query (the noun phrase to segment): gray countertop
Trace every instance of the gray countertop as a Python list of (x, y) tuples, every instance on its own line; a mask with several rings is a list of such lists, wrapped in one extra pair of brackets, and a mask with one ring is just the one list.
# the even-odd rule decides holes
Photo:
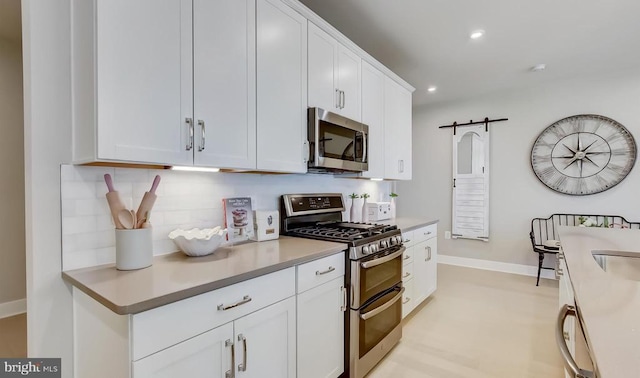
[(331, 255), (348, 248), (345, 244), (292, 237), (282, 236), (278, 240), (248, 243), (219, 249), (212, 255), (201, 257), (189, 257), (180, 252), (154, 257), (153, 265), (147, 268), (133, 271), (118, 271), (113, 264), (62, 272), (62, 278), (99, 302), (117, 314), (130, 314), (137, 313), (263, 275)]
[(439, 220), (431, 220), (418, 218), (400, 217), (398, 218), (376, 222), (377, 223), (392, 225), (395, 225), (402, 230), (400, 231), (406, 232), (414, 230), (418, 228), (428, 226), (439, 222)]
[(561, 243), (576, 303), (583, 322), (585, 336), (601, 378), (617, 378), (640, 377), (640, 282), (622, 277), (610, 272), (603, 271), (593, 257), (592, 251), (614, 251), (629, 257), (640, 257), (640, 230), (598, 228), (594, 227), (560, 227), (559, 231)]

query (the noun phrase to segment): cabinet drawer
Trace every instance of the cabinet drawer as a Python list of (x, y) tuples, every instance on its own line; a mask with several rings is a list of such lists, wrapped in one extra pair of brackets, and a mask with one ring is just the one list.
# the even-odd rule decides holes
[(406, 243), (405, 245), (406, 249), (404, 253), (403, 254), (403, 264), (405, 265), (413, 262), (414, 260), (415, 248), (406, 247)]
[(415, 280), (411, 279), (403, 283), (403, 286), (405, 289), (402, 300), (402, 318), (404, 318), (413, 310), (415, 306), (414, 293), (414, 281)]
[(341, 252), (336, 254), (329, 256), (300, 265), (297, 268), (297, 293), (301, 293), (314, 287), (332, 280), (345, 274), (345, 252)]
[(413, 231), (413, 238), (416, 244), (417, 243), (418, 243), (432, 238), (437, 236), (437, 224), (433, 224), (428, 226), (417, 229)]
[(131, 325), (131, 332), (134, 361), (190, 338), (286, 298), (295, 295), (295, 267), (249, 280), (150, 310), (132, 316)]
[(414, 231), (408, 231), (406, 232), (402, 231), (403, 245), (408, 248), (414, 245), (415, 243), (413, 232)]
[(414, 263), (412, 262), (413, 263), (408, 263), (403, 265), (402, 274), (402, 282), (410, 280), (414, 277)]

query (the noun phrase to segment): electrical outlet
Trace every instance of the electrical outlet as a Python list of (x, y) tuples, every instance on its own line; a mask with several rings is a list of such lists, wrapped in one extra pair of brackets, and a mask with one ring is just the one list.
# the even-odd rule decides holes
[(451, 231), (445, 231), (445, 239), (451, 239)]

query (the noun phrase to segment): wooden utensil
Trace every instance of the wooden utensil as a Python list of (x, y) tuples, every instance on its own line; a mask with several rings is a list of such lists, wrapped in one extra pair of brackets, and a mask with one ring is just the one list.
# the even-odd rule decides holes
[(126, 209), (119, 196), (119, 194), (114, 188), (113, 182), (110, 174), (105, 174), (104, 178), (109, 191), (106, 194), (106, 196), (111, 213), (116, 229), (123, 229), (124, 227), (120, 221), (118, 215), (121, 210)]
[(145, 193), (137, 211), (137, 221), (136, 228), (141, 228), (146, 219), (151, 211), (156, 200), (157, 196), (155, 192), (159, 184), (161, 177), (158, 175), (156, 175), (153, 182), (152, 186), (149, 192), (145, 192)]
[(118, 212), (118, 219), (121, 224), (122, 224), (124, 229), (134, 229), (136, 225), (136, 218), (134, 210), (122, 209)]

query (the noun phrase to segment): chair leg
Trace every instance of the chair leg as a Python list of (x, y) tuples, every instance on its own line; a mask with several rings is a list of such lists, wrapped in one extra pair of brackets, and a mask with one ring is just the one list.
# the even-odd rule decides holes
[(541, 271), (543, 264), (544, 257), (544, 253), (539, 253), (539, 262), (538, 269), (536, 286), (539, 286), (539, 282), (541, 273)]

